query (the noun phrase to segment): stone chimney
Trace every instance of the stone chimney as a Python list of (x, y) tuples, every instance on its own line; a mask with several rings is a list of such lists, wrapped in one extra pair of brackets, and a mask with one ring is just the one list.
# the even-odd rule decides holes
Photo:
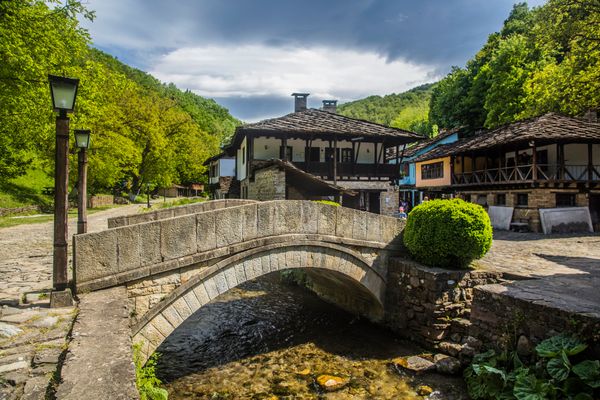
[(309, 93), (293, 93), (292, 95), (295, 99), (295, 103), (294, 112), (296, 112), (303, 111), (307, 109), (307, 98), (309, 95)]
[(598, 109), (590, 109), (584, 114), (583, 119), (589, 122), (598, 123)]
[(337, 100), (323, 100), (323, 105), (322, 110), (325, 111), (332, 113), (337, 113)]

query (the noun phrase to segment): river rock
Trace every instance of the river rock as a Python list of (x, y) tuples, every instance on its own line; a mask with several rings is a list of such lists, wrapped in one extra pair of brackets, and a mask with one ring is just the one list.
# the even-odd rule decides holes
[(458, 354), (461, 350), (463, 346), (459, 344), (450, 342), (447, 342), (443, 341), (445, 342), (440, 342), (438, 346), (441, 351), (449, 355), (453, 356), (457, 356)]
[(22, 329), (19, 328), (10, 324), (0, 322), (0, 337), (11, 337), (16, 335), (22, 332)]
[(422, 357), (418, 356), (411, 356), (409, 357), (399, 357), (394, 359), (393, 362), (395, 365), (415, 372), (421, 372), (430, 370), (435, 369), (435, 364), (432, 362)]
[(417, 392), (420, 396), (429, 396), (433, 391), (433, 389), (431, 387), (424, 385), (418, 387)]
[(446, 374), (453, 375), (461, 371), (461, 364), (459, 360), (454, 357), (449, 356), (442, 354), (437, 354), (434, 358), (435, 366), (437, 371), (441, 373)]
[(527, 357), (531, 355), (533, 350), (533, 347), (527, 337), (523, 335), (521, 335), (518, 340), (517, 343), (516, 350), (518, 355), (522, 357)]
[(317, 377), (317, 383), (322, 390), (329, 392), (339, 390), (343, 388), (348, 385), (349, 379), (331, 375), (321, 375)]

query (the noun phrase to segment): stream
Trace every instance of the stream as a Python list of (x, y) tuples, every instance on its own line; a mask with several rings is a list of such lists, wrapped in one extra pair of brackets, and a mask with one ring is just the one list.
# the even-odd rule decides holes
[[(169, 392), (170, 399), (423, 399), (417, 392), (420, 385), (428, 385), (434, 390), (429, 399), (467, 399), (465, 385), (460, 377), (449, 377), (434, 373), (417, 375), (400, 370), (389, 361), (395, 357), (419, 354), (424, 351), (413, 343), (399, 339), (390, 331), (344, 311), (324, 301), (308, 290), (281, 281), (277, 272), (246, 283), (220, 296), (188, 318), (157, 350), (161, 354), (157, 368), (157, 374)], [(349, 379), (347, 386), (335, 392), (324, 392), (316, 383), (316, 377), (322, 374), (333, 375)]]

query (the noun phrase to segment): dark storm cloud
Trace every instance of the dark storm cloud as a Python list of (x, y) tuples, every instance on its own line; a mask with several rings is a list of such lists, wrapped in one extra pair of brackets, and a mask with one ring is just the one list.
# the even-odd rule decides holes
[(513, 0), (462, 0), (384, 1), (312, 0), (296, 1), (274, 0), (180, 0), (176, 2), (153, 0), (118, 1), (100, 0), (91, 2), (91, 8), (98, 10), (99, 25), (90, 27), (99, 46), (148, 51), (157, 46), (174, 49), (184, 46), (200, 46), (208, 44), (264, 44), (272, 46), (330, 46), (375, 51), (391, 60), (401, 58), (407, 61), (439, 66), (446, 69), (453, 64), (461, 65), (477, 51), (488, 35), (499, 28), (512, 7)]

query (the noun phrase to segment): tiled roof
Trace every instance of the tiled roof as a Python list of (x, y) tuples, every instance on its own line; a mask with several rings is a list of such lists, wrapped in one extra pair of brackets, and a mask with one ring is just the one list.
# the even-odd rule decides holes
[(302, 179), (306, 183), (319, 187), (325, 188), (332, 191), (332, 192), (343, 193), (353, 196), (358, 194), (350, 188), (341, 187), (302, 170), (298, 168), (290, 162), (277, 159), (270, 159), (272, 160), (258, 161), (253, 161), (252, 167), (254, 171), (266, 168), (275, 165), (283, 169), (297, 179)]
[(552, 113), (548, 113), (544, 115), (512, 123), (467, 139), (460, 140), (454, 143), (437, 147), (419, 157), (413, 161), (424, 161), (456, 154), (479, 151), (501, 146), (512, 145), (534, 141), (538, 143), (588, 141), (600, 142), (600, 123), (587, 121), (580, 119)]
[(236, 132), (245, 133), (258, 132), (263, 133), (271, 131), (276, 132), (298, 134), (318, 134), (322, 133), (329, 134), (335, 134), (359, 137), (387, 137), (399, 139), (406, 139), (403, 141), (407, 143), (423, 138), (415, 133), (397, 128), (393, 128), (364, 120), (356, 119), (321, 110), (313, 109), (308, 109), (299, 112), (291, 113), (282, 117), (264, 120), (259, 122), (245, 125), (238, 128)]

